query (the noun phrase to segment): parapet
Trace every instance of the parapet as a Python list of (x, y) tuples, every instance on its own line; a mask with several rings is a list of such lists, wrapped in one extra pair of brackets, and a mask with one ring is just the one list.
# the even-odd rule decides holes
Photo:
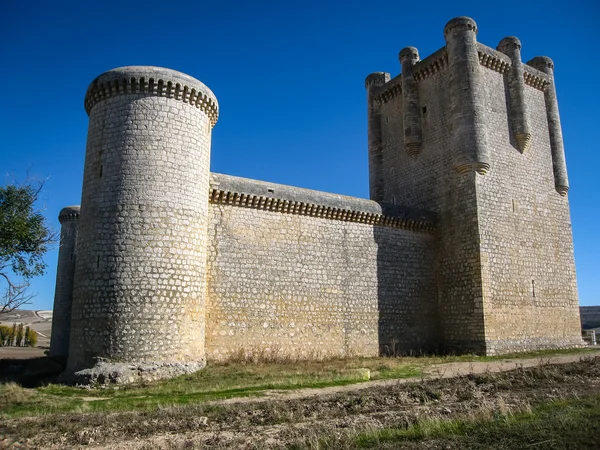
[(60, 212), (58, 218), (61, 224), (68, 221), (74, 221), (79, 219), (80, 209), (80, 205), (74, 205), (68, 206), (63, 208)]
[(173, 98), (196, 107), (206, 113), (212, 126), (216, 124), (218, 117), (218, 102), (212, 91), (200, 81), (188, 75), (174, 70), (151, 66), (127, 66), (110, 70), (102, 74), (92, 81), (87, 91), (84, 102), (85, 109), (89, 116), (93, 107), (100, 101), (117, 95), (136, 94)]
[(210, 186), (210, 202), (214, 204), (224, 204), (283, 213), (316, 217), (328, 219), (369, 224), (425, 232), (433, 232), (436, 226), (437, 216), (430, 212), (383, 203), (370, 200), (323, 192), (215, 173), (211, 173)]

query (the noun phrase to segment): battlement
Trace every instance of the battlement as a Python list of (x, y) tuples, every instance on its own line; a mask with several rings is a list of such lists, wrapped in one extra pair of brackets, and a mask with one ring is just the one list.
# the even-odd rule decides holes
[(203, 111), (209, 118), (212, 128), (217, 123), (219, 111), (217, 99), (209, 88), (198, 80), (190, 76), (174, 70), (159, 67), (147, 66), (129, 66), (110, 70), (97, 77), (89, 86), (85, 97), (84, 104), (88, 116), (92, 109), (98, 102), (117, 95), (134, 94), (140, 94), (171, 98), (187, 103)]
[(76, 205), (68, 206), (63, 208), (60, 212), (58, 218), (60, 223), (62, 224), (69, 221), (75, 221), (79, 219), (80, 210), (80, 206)]

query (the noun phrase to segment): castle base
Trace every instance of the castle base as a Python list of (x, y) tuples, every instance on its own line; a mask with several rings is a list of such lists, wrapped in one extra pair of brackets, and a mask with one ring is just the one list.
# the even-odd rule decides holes
[(155, 363), (151, 362), (135, 363), (126, 363), (112, 362), (98, 358), (100, 360), (91, 368), (78, 371), (73, 373), (63, 372), (60, 377), (59, 381), (69, 384), (85, 386), (117, 384), (127, 384), (139, 382), (147, 382), (170, 378), (193, 373), (205, 367), (207, 361), (202, 361), (186, 363), (176, 362), (165, 362)]

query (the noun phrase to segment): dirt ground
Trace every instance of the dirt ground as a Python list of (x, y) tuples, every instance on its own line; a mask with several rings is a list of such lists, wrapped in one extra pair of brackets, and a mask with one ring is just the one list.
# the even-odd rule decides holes
[[(287, 391), (270, 391), (267, 397), (236, 399), (163, 408), (150, 412), (63, 414), (8, 420), (0, 426), (0, 432), (9, 438), (4, 442), (19, 443), (16, 448), (60, 449), (64, 448), (141, 449), (246, 448), (251, 449), (282, 448), (317, 448), (322, 435), (341, 442), (328, 448), (351, 448), (341, 445), (345, 436), (366, 430), (413, 424), (424, 417), (451, 419), (524, 411), (538, 403), (567, 398), (578, 398), (597, 393), (600, 386), (600, 357), (582, 359), (577, 355), (563, 355), (559, 357), (470, 363), (453, 363), (431, 368), (426, 376), (421, 379), (376, 381), (347, 386)], [(410, 448), (428, 448), (416, 445)]]
[(31, 348), (33, 347), (0, 347), (0, 359), (28, 359), (40, 357), (45, 355), (45, 351), (49, 348), (45, 347), (38, 347)]

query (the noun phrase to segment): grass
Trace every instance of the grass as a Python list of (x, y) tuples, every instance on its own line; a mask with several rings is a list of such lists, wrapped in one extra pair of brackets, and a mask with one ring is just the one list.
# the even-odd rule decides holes
[(583, 448), (597, 448), (600, 437), (600, 395), (596, 394), (585, 398), (554, 401), (533, 407), (531, 411), (509, 414), (501, 414), (491, 418), (475, 420), (467, 419), (444, 420), (440, 419), (424, 419), (407, 428), (390, 428), (358, 434), (353, 440), (357, 448), (397, 448), (402, 444), (418, 443), (424, 448), (468, 448), (504, 449), (541, 448), (548, 449)]
[(452, 362), (489, 361), (508, 358), (543, 357), (571, 353), (587, 354), (585, 349), (545, 351), (497, 357), (480, 357), (472, 355), (458, 356), (433, 356), (385, 358), (354, 358), (319, 361), (287, 361), (283, 363), (251, 363), (239, 362), (210, 366), (193, 374), (149, 383), (125, 386), (85, 389), (53, 384), (31, 389), (24, 388), (13, 383), (0, 384), (0, 418), (31, 416), (71, 412), (130, 411), (149, 411), (176, 405), (183, 405), (236, 397), (261, 396), (265, 390), (283, 390), (339, 386), (371, 380), (398, 379), (420, 377), (427, 366)]
[(0, 417), (15, 417), (72, 412), (151, 410), (161, 407), (237, 397), (258, 396), (262, 391), (275, 389), (284, 390), (338, 386), (361, 382), (370, 379), (384, 379), (417, 377), (423, 374), (414, 357), (407, 360), (400, 358), (353, 358), (342, 360), (289, 362), (285, 364), (267, 363), (213, 365), (195, 373), (167, 380), (132, 385), (90, 389), (84, 389), (56, 384), (30, 389), (24, 388), (13, 383), (0, 384)]

